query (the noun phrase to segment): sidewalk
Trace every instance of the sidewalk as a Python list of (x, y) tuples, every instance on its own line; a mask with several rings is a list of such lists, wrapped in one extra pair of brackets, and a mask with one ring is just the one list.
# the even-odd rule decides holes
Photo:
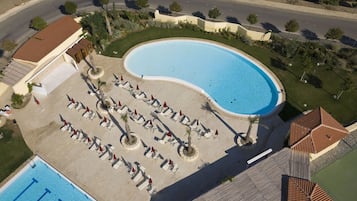
[(334, 17), (339, 17), (357, 21), (357, 13), (354, 14), (345, 12), (336, 11), (324, 9), (315, 8), (304, 6), (295, 5), (283, 3), (275, 2), (264, 0), (265, 1), (259, 0), (230, 0), (233, 1), (240, 2), (242, 3), (254, 5), (262, 7), (270, 7), (282, 9), (289, 10), (296, 12), (300, 12), (309, 13), (327, 16)]
[[(35, 4), (43, 0), (28, 0), (16, 6), (14, 2), (12, 0), (6, 1), (1, 0), (3, 1), (0, 3), (1, 7), (0, 12), (0, 22), (1, 22), (14, 15), (22, 10)], [(16, 7), (11, 7), (13, 5)]]

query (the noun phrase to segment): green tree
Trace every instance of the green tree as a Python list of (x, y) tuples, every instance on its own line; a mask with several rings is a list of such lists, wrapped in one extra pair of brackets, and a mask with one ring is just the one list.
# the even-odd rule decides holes
[(142, 8), (144, 8), (149, 7), (148, 0), (136, 0), (135, 3), (136, 6), (141, 9)]
[(285, 30), (289, 32), (295, 32), (299, 30), (299, 26), (298, 22), (294, 19), (289, 21), (285, 24)]
[(76, 13), (77, 8), (77, 4), (74, 2), (70, 1), (66, 1), (64, 4), (64, 12), (67, 14), (71, 15), (75, 13)]
[(182, 10), (182, 8), (180, 4), (175, 1), (173, 3), (169, 5), (169, 7), (170, 11), (177, 12), (183, 11)]
[(127, 139), (125, 140), (127, 140), (126, 143), (130, 145), (135, 144), (137, 139), (136, 138), (136, 137), (131, 134), (131, 132), (128, 122), (128, 116), (129, 115), (125, 114), (121, 116), (121, 119), (124, 121), (125, 125), (125, 130)]
[(215, 19), (221, 15), (220, 10), (219, 9), (215, 7), (215, 8), (210, 9), (208, 13), (208, 16), (211, 18)]
[(247, 18), (247, 21), (251, 24), (256, 24), (258, 21), (257, 15), (255, 14), (249, 14)]
[(14, 40), (6, 39), (2, 41), (1, 48), (6, 51), (10, 51), (9, 52), (13, 50), (14, 50), (14, 49), (17, 45)]
[(344, 78), (343, 84), (342, 82), (340, 88), (341, 86), (341, 88), (339, 92), (335, 97), (338, 101), (342, 95), (345, 91), (348, 91), (353, 89), (353, 83), (352, 81), (348, 76), (345, 80)]
[(330, 28), (326, 34), (325, 35), (326, 38), (329, 39), (339, 39), (343, 36), (344, 32), (339, 28)]
[(30, 28), (32, 28), (38, 31), (44, 29), (46, 26), (47, 28), (47, 22), (42, 18), (38, 16), (37, 16), (31, 20), (30, 24)]

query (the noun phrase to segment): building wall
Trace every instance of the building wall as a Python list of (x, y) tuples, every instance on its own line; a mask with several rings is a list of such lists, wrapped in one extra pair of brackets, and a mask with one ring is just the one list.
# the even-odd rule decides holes
[(14, 60), (18, 62), (23, 63), (26, 65), (30, 65), (35, 66), (34, 69), (29, 72), (29, 73), (13, 86), (13, 90), (15, 93), (24, 95), (28, 93), (28, 89), (27, 84), (28, 80), (34, 76), (37, 73), (46, 65), (52, 61), (59, 55), (65, 53), (66, 50), (72, 46), (77, 42), (80, 37), (82, 33), (82, 28), (81, 28), (73, 34), (53, 50), (39, 61), (38, 62), (34, 62), (26, 61), (14, 58)]
[(316, 159), (327, 152), (333, 149), (338, 145), (339, 141), (338, 141), (333, 144), (329, 146), (323, 150), (315, 154), (312, 154), (311, 152), (310, 157), (310, 161), (312, 161)]
[(225, 29), (233, 33), (239, 33), (247, 36), (253, 40), (263, 41), (267, 41), (270, 40), (271, 34), (271, 32), (263, 32), (253, 31), (249, 30), (238, 24), (226, 22), (213, 22), (204, 20), (200, 18), (194, 16), (190, 16), (186, 15), (177, 17), (165, 15), (160, 14), (158, 10), (156, 10), (155, 13), (155, 20), (162, 22), (170, 22), (176, 24), (180, 23), (180, 22), (193, 24), (198, 26), (199, 27), (203, 30), (209, 32), (218, 32), (221, 30), (225, 30)]

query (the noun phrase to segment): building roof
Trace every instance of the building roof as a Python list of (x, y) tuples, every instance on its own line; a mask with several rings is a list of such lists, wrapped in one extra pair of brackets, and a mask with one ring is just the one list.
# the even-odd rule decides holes
[(44, 57), (73, 34), (81, 28), (80, 24), (77, 23), (71, 16), (65, 16), (50, 24), (44, 29), (40, 31), (33, 36), (19, 48), (13, 56), (13, 58), (27, 61), (36, 62), (40, 61)]
[(308, 180), (294, 177), (288, 177), (288, 201), (333, 201), (330, 197), (319, 185)]
[(287, 191), (287, 184), (282, 182), (283, 178), (289, 175), (306, 179), (310, 179), (309, 169), (310, 165), (308, 154), (294, 151), (288, 148), (285, 148), (280, 151), (272, 155), (234, 177), (231, 182), (226, 182), (218, 186), (197, 198), (195, 201), (206, 201), (229, 200), (270, 201), (282, 200), (282, 191)]
[(9, 63), (9, 65), (5, 68), (4, 72), (4, 76), (1, 80), (1, 81), (10, 86), (13, 86), (24, 77), (33, 69), (31, 66), (20, 63), (13, 60)]
[(337, 121), (329, 114), (322, 108), (320, 107), (303, 116), (291, 123), (290, 132), (290, 139), (289, 144), (292, 149), (305, 152), (312, 153), (317, 153), (338, 141), (347, 135), (348, 131)]

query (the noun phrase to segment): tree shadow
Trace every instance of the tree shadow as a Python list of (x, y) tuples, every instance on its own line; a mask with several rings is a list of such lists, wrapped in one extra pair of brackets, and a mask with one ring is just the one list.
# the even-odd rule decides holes
[(354, 39), (345, 35), (343, 35), (340, 40), (340, 42), (346, 45), (348, 45), (352, 47), (357, 47), (357, 41)]
[(266, 22), (262, 23), (261, 22), (262, 27), (266, 30), (268, 31), (270, 30), (274, 33), (280, 33), (281, 31), (274, 25), (270, 23)]
[(272, 58), (271, 57), (270, 62), (272, 66), (285, 71), (287, 70), (286, 65), (281, 58)]
[(157, 8), (158, 11), (162, 14), (168, 15), (172, 13), (169, 9), (170, 8), (167, 8), (161, 5), (160, 4)]
[(111, 120), (116, 127), (118, 127), (119, 130), (124, 134), (125, 134), (125, 130), (121, 127), (117, 119), (110, 113), (108, 113), (109, 116)]
[(193, 16), (198, 17), (202, 19), (206, 19), (205, 15), (201, 12), (200, 11), (196, 11), (192, 13)]
[(302, 35), (307, 39), (310, 40), (318, 40), (318, 37), (316, 33), (311, 31), (312, 30), (306, 29), (302, 29), (304, 30), (301, 30)]
[(288, 101), (286, 101), (282, 110), (279, 114), (280, 118), (284, 121), (288, 121), (293, 118), (301, 114), (301, 111), (295, 107)]
[(201, 109), (205, 110), (212, 113), (214, 115), (232, 132), (235, 136), (237, 136), (241, 135), (241, 133), (237, 133), (234, 128), (233, 128), (221, 117), (220, 116), (218, 112), (212, 108), (210, 104), (207, 102), (205, 102), (202, 106), (201, 104)]
[(99, 0), (94, 0), (92, 1), (94, 6), (98, 7), (102, 7), (102, 5)]
[(127, 8), (139, 10), (140, 8), (136, 5), (135, 0), (125, 0), (125, 4)]
[(235, 17), (229, 16), (227, 16), (226, 19), (226, 21), (232, 23), (241, 24), (239, 20)]
[(4, 50), (2, 49), (0, 49), (0, 56), (1, 58), (4, 54)]
[(62, 14), (67, 15), (67, 13), (66, 13), (64, 5), (60, 5), (58, 8)]
[(309, 73), (308, 75), (307, 73), (307, 77), (308, 83), (312, 84), (315, 88), (322, 88), (322, 84), (323, 84), (321, 79), (314, 75)]

